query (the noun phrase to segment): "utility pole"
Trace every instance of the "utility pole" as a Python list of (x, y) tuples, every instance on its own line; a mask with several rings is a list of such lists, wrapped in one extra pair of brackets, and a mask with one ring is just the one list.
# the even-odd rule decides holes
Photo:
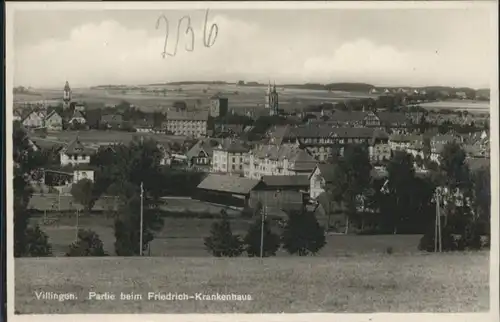
[(438, 248), (438, 225), (439, 207), (439, 200), (437, 191), (435, 195), (436, 209), (435, 225), (434, 244), (434, 252), (437, 252)]
[(438, 207), (437, 211), (438, 223), (439, 243), (439, 252), (442, 252), (442, 237), (441, 220), (440, 198), (438, 195)]
[(442, 236), (441, 217), (440, 196), (439, 192), (437, 192), (435, 196), (436, 208), (435, 228), (434, 249), (435, 252), (442, 252)]
[(76, 231), (75, 242), (78, 242), (78, 238), (79, 224), (79, 210), (77, 207), (76, 212)]
[[(143, 256), (143, 198), (144, 194), (143, 183), (141, 180), (140, 191), (140, 256)], [(141, 153), (144, 153), (144, 149), (143, 151), (142, 146), (144, 143), (144, 138), (141, 134), (140, 142), (141, 140)]]
[(261, 232), (260, 251), (260, 257), (263, 258), (264, 239), (264, 228), (265, 220), (267, 209), (267, 205), (263, 208), (261, 218)]
[(140, 191), (141, 189), (140, 196), (140, 256), (144, 255), (143, 254), (143, 182), (141, 182)]

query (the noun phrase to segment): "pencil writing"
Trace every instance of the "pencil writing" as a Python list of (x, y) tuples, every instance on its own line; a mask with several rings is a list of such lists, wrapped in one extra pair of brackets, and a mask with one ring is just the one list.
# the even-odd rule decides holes
[[(185, 47), (186, 52), (190, 52), (194, 51), (195, 45), (195, 33), (191, 23), (191, 16), (184, 16), (178, 20), (176, 37), (173, 50), (172, 52), (168, 52), (167, 49), (170, 32), (170, 26), (168, 18), (163, 14), (156, 20), (156, 29), (158, 30), (163, 22), (165, 26), (165, 37), (163, 46), (163, 50), (161, 53), (162, 58), (168, 56), (173, 57), (177, 55), (181, 30), (183, 27), (183, 22), (186, 21), (184, 32), (184, 36), (188, 41)], [(216, 23), (211, 24), (207, 29), (209, 10), (207, 9), (205, 13), (205, 17), (203, 29), (203, 45), (208, 48), (212, 47), (214, 45), (218, 35), (219, 28)]]

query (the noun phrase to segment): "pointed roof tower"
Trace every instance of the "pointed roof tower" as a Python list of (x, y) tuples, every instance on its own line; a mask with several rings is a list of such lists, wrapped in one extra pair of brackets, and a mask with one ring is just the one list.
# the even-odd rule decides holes
[(67, 80), (64, 87), (64, 91), (70, 91), (71, 89)]

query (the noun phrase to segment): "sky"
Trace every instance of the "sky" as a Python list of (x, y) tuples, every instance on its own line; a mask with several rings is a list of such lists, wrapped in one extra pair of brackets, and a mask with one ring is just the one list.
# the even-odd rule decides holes
[[(489, 87), (490, 73), (495, 72), (491, 67), (494, 35), (488, 10), (484, 8), (448, 9), (395, 9), (373, 10), (326, 9), (232, 10), (211, 9), (205, 25), (206, 10), (112, 10), (90, 11), (16, 11), (14, 17), (14, 86), (62, 88), (67, 79), (73, 88), (109, 84), (146, 84), (176, 81), (215, 80), (234, 82), (239, 80), (283, 83), (306, 83), (363, 82), (381, 86), (423, 86), (438, 85), (480, 88)], [(164, 19), (156, 29), (157, 20), (162, 15), (169, 20), (167, 52), (172, 53), (176, 43), (179, 18), (190, 16), (192, 29), (187, 33), (188, 18), (181, 21), (176, 56), (162, 57), (166, 33)], [(205, 46), (204, 25), (208, 36), (213, 23), (219, 30), (209, 46)]]

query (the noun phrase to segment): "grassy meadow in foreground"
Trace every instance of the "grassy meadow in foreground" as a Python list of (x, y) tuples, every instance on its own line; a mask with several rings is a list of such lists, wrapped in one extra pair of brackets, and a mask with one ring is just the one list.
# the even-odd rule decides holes
[[(376, 254), (329, 258), (269, 258), (264, 260), (247, 258), (226, 259), (204, 258), (115, 258), (61, 258), (15, 259), (15, 309), (19, 314), (96, 313), (248, 313), (351, 312), (356, 313), (379, 312), (469, 312), (487, 311), (489, 307), (489, 252), (471, 253), (398, 255)], [(207, 301), (187, 300), (183, 301), (147, 300), (147, 292), (185, 293), (191, 295), (200, 292), (207, 294), (223, 293), (250, 294), (252, 301)], [(71, 301), (40, 300), (35, 297), (35, 291), (74, 293), (79, 299)], [(118, 299), (98, 301), (86, 299), (89, 291), (114, 293)], [(120, 292), (142, 294), (142, 300), (127, 301), (120, 298)]]
[[(215, 219), (188, 218), (168, 218), (164, 219), (164, 228), (156, 234), (155, 238), (152, 242), (150, 256), (187, 257), (210, 257), (211, 255), (205, 250), (203, 238), (209, 235), (211, 226)], [(352, 235), (328, 235), (326, 245), (317, 256), (326, 257), (345, 255), (383, 253), (390, 247), (394, 253), (403, 253), (407, 254), (418, 252), (417, 248), (421, 235), (368, 235), (364, 236)], [(52, 248), (54, 256), (63, 256), (68, 250), (68, 246), (75, 241), (76, 233), (76, 218), (68, 217), (61, 217), (56, 223), (49, 225), (42, 225), (42, 217), (32, 218), (32, 223), (39, 223), (43, 231), (48, 235)], [(112, 219), (98, 216), (87, 217), (81, 216), (79, 220), (79, 228), (92, 230), (96, 232), (103, 242), (105, 251), (114, 256), (114, 244), (115, 240), (114, 229), (114, 223)], [(231, 226), (234, 233), (244, 236), (253, 221), (239, 218), (231, 220)], [(288, 256), (286, 252), (280, 251), (277, 256)]]

